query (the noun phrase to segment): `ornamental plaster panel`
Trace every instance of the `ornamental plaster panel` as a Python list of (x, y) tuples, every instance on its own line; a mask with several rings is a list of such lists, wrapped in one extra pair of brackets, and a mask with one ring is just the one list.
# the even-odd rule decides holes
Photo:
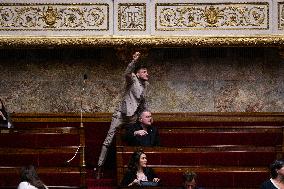
[(268, 0), (242, 0), (238, 1), (218, 0), (214, 1), (202, 0), (185, 1), (179, 0), (157, 0), (152, 7), (152, 11), (155, 15), (155, 19), (152, 20), (152, 33), (155, 35), (226, 35), (239, 35), (266, 34), (271, 33), (272, 9), (272, 1)]
[(273, 3), (273, 10), (276, 10), (273, 13), (273, 18), (276, 18), (274, 19), (273, 20), (273, 33), (278, 34), (283, 34), (284, 32), (284, 1), (282, 0), (278, 0)]
[(151, 17), (150, 0), (135, 0), (131, 1), (127, 0), (118, 0), (114, 2), (114, 34), (117, 35), (150, 35), (150, 28), (151, 24), (150, 21)]
[(0, 47), (39, 46), (71, 46), (75, 45), (88, 46), (117, 46), (124, 47), (125, 45), (162, 47), (191, 46), (261, 46), (265, 45), (276, 46), (283, 46), (284, 18), (284, 0), (184, 0), (100, 0), (96, 1), (90, 0), (72, 0), (68, 1), (56, 0), (39, 1), (33, 0), (27, 0), (23, 1), (17, 0), (12, 1), (4, 0), (0, 0)]
[(67, 2), (63, 2), (58, 0), (53, 0), (41, 2), (32, 0), (23, 1), (16, 0), (12, 2), (4, 1), (0, 1), (0, 34), (9, 35), (16, 35), (20, 36), (24, 35), (51, 36), (55, 35), (64, 36), (101, 35), (109, 35), (113, 34), (113, 19), (112, 15), (113, 9), (113, 4), (111, 0), (99, 0), (95, 2), (91, 1), (76, 1), (72, 0)]

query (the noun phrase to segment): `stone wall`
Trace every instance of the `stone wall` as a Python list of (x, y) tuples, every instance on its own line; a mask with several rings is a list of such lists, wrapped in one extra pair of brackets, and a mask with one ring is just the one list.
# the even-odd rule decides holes
[[(151, 49), (146, 60), (149, 70), (151, 84), (148, 91), (149, 104), (153, 112), (284, 112), (284, 63), (279, 56), (277, 49), (269, 48), (190, 48), (178, 49), (164, 48), (162, 49)], [(118, 59), (115, 50), (110, 48), (100, 49), (89, 48), (83, 49), (68, 48), (70, 49), (13, 49), (0, 51), (0, 80), (0, 96), (4, 101), (9, 112), (28, 113), (36, 112), (45, 113), (68, 112), (80, 112), (81, 100), (84, 112), (112, 112), (120, 99), (124, 81), (123, 72), (127, 65)], [(88, 77), (84, 84), (84, 74)]]

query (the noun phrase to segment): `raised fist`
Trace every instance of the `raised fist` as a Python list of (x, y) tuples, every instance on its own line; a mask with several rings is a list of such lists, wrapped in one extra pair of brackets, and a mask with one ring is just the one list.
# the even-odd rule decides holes
[(133, 55), (133, 60), (136, 61), (139, 59), (141, 54), (139, 53), (141, 52), (135, 52)]

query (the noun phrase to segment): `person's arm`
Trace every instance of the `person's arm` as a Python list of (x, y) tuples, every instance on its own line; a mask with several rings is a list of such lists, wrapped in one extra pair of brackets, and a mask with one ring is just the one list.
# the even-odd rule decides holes
[(147, 167), (146, 171), (147, 170), (145, 173), (148, 179), (148, 181), (157, 182), (157, 183), (161, 181), (160, 180), (154, 172), (152, 168), (148, 167)]
[(130, 184), (127, 185), (130, 186), (136, 186), (140, 184), (140, 181), (138, 179), (134, 179)]
[(139, 181), (138, 180), (134, 178), (133, 174), (129, 171), (127, 171), (122, 180), (120, 185), (123, 186), (131, 186), (137, 184), (138, 184)]
[(135, 124), (129, 124), (131, 125), (127, 125), (125, 133), (125, 139), (128, 144), (129, 145), (134, 146), (132, 145), (136, 145), (136, 140), (134, 135), (135, 129)]
[(140, 52), (136, 52), (133, 54), (133, 58), (132, 60), (128, 65), (126, 69), (124, 74), (125, 76), (126, 77), (131, 78), (134, 71), (136, 62), (137, 62), (140, 57)]
[(6, 118), (4, 114), (1, 110), (0, 112), (0, 116), (2, 119), (3, 120), (7, 120), (7, 116)]

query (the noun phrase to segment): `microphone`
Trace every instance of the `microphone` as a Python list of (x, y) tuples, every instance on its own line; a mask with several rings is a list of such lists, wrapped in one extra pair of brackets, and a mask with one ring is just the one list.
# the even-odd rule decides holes
[(84, 80), (87, 80), (87, 74), (83, 74), (85, 75), (83, 76)]

